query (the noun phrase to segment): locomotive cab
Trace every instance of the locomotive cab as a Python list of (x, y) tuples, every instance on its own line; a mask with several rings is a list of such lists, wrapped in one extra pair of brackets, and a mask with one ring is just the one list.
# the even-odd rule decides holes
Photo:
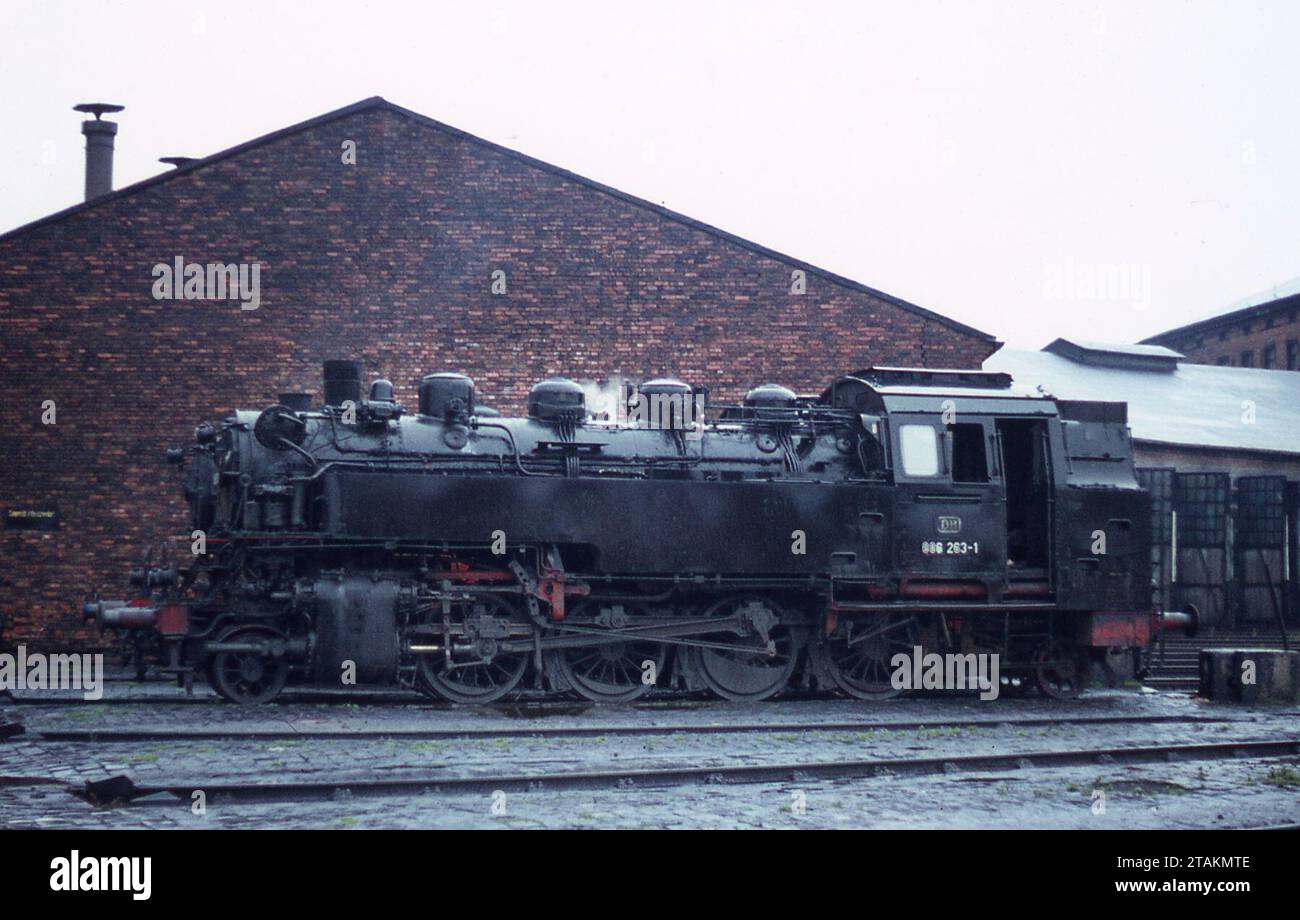
[(886, 450), (885, 467), (893, 486), (892, 570), (898, 574), (899, 596), (1027, 608), (1065, 602), (1124, 610), (1142, 609), (1146, 604), (1140, 549), (1144, 545), (1146, 497), (1133, 476), (1124, 405), (1057, 401), (1041, 393), (1015, 390), (1009, 375), (977, 372), (873, 368), (837, 380), (822, 399), (878, 420)]

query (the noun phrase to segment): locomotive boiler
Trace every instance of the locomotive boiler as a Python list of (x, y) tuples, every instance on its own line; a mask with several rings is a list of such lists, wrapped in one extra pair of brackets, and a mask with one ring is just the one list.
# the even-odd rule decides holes
[(450, 372), (420, 379), (416, 412), (399, 405), (389, 380), (374, 380), (364, 394), (359, 362), (326, 361), (322, 405), (299, 393), (196, 429), (194, 443), (170, 455), (183, 464), (192, 522), (178, 563), (158, 563), (133, 571), (134, 599), (92, 602), (85, 610), (104, 626), (153, 637), (165, 670), (187, 684), (199, 673), (226, 699), (247, 703), (271, 700), (289, 683), (402, 685), (457, 703), (487, 703), (524, 688), (617, 703), (654, 689), (705, 690), (730, 700), (763, 700), (794, 684), (873, 700), (898, 694), (896, 656), (927, 652), (998, 655), (1003, 688), (1035, 685), (1053, 697), (1077, 695), (1090, 663), (1114, 661), (1114, 650), (1143, 648), (1163, 625), (1190, 619), (1151, 610), (1148, 495), (1136, 483), (1124, 404), (1064, 401), (1017, 390), (1003, 373), (873, 368), (836, 379), (819, 395), (803, 396), (771, 383), (754, 388), (739, 405), (711, 405), (702, 390), (673, 379), (653, 380), (624, 395), (612, 420), (592, 417), (583, 387), (564, 379), (543, 380), (529, 391), (526, 417), (503, 417), (478, 405), (473, 380)]

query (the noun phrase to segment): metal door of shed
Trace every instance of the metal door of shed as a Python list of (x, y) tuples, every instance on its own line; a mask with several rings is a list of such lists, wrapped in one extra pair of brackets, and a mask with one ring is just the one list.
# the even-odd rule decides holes
[(1170, 609), (1179, 609), (1188, 604), (1194, 604), (1200, 612), (1203, 627), (1232, 627), (1229, 603), (1229, 586), (1231, 561), (1229, 516), (1230, 478), (1227, 472), (1193, 473), (1174, 473), (1172, 479)]
[(1156, 609), (1165, 610), (1173, 609), (1170, 588), (1171, 548), (1173, 513), (1172, 498), (1174, 468), (1141, 468), (1136, 471), (1139, 483), (1151, 495), (1151, 563), (1153, 594), (1152, 601)]
[(1288, 546), (1287, 482), (1284, 476), (1249, 476), (1237, 478), (1235, 485), (1235, 510), (1232, 529), (1233, 569), (1231, 600), (1234, 626), (1275, 625), (1285, 620), (1289, 603)]

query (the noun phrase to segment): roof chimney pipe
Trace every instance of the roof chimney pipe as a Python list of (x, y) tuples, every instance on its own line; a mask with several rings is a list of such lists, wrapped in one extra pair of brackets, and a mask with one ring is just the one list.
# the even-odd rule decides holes
[(86, 138), (85, 200), (90, 201), (112, 192), (112, 168), (114, 148), (114, 139), (118, 127), (116, 123), (102, 120), (103, 115), (122, 111), (125, 106), (105, 103), (85, 103), (74, 106), (74, 110), (95, 116), (94, 120), (86, 119), (82, 124), (82, 132)]

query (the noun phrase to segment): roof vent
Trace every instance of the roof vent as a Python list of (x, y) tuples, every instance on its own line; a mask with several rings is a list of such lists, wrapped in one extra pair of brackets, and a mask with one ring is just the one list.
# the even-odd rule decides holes
[(1059, 338), (1043, 348), (1043, 351), (1055, 354), (1072, 361), (1090, 366), (1143, 371), (1170, 372), (1177, 370), (1179, 361), (1185, 357), (1180, 353), (1158, 345), (1116, 345)]

